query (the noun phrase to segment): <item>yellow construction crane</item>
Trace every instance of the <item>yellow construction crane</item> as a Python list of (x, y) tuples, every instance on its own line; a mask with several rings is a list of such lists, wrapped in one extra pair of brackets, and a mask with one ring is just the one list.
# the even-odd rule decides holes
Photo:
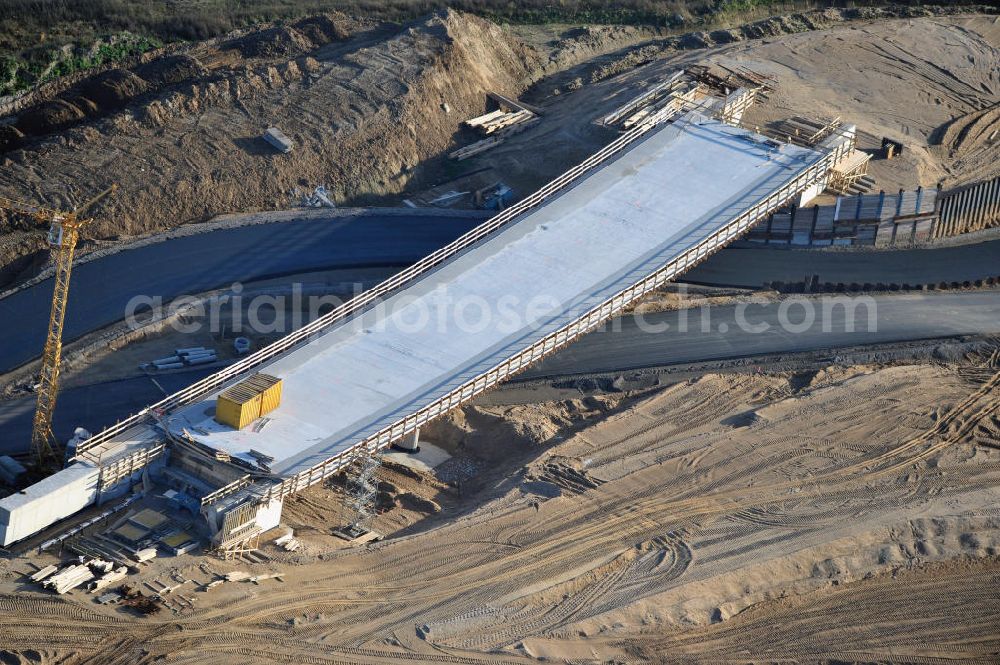
[(58, 459), (53, 442), (59, 447), (52, 431), (52, 420), (58, 392), (63, 327), (75, 250), (80, 230), (92, 220), (78, 216), (116, 189), (113, 185), (70, 212), (58, 211), (31, 204), (23, 203), (0, 197), (0, 207), (32, 218), (39, 222), (49, 224), (48, 241), (52, 251), (55, 267), (53, 296), (46, 341), (43, 353), (31, 441), (32, 452), (39, 467)]

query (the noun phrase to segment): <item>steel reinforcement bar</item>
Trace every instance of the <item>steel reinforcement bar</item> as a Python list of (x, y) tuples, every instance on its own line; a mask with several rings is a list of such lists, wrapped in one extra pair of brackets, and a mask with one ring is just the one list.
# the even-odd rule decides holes
[(728, 243), (747, 232), (752, 226), (812, 184), (825, 177), (836, 160), (835, 150), (823, 155), (771, 193), (698, 244), (636, 283), (595, 307), (575, 321), (548, 335), (506, 360), (419, 410), (399, 420), (344, 451), (271, 487), (262, 497), (263, 501), (282, 499), (335, 474), (350, 462), (354, 455), (362, 452), (373, 453), (387, 446), (428, 422), (478, 395), (531, 364), (597, 327), (610, 318), (620, 313), (633, 302), (703, 261)]
[(656, 127), (660, 120), (673, 114), (664, 114), (653, 118), (647, 123), (624, 134), (583, 162), (567, 171), (531, 195), (407, 268), (321, 317), (227, 368), (165, 398), (159, 402), (95, 435), (78, 446), (76, 455), (113, 439), (134, 427), (150, 423), (153, 419), (149, 414), (154, 410), (165, 413), (192, 402), (274, 358), (321, 332), (334, 323), (360, 311), (373, 302), (397, 289), (489, 235), (529, 210), (537, 206)]

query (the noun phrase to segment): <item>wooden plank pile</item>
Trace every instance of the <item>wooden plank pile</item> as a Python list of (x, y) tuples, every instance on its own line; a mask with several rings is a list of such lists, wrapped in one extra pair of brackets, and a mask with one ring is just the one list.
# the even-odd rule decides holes
[(460, 161), (479, 154), (499, 145), (510, 136), (521, 132), (537, 124), (540, 120), (538, 111), (496, 93), (488, 93), (490, 97), (497, 101), (502, 107), (496, 110), (466, 121), (465, 125), (476, 130), (486, 138), (458, 149), (450, 153), (451, 158)]
[(40, 583), (58, 570), (58, 565), (49, 565), (29, 576), (30, 580), (37, 583)]
[(756, 87), (760, 92), (765, 93), (772, 91), (777, 87), (776, 82), (777, 80), (775, 76), (758, 72), (741, 65), (731, 68), (724, 65), (719, 66), (728, 70), (738, 83), (742, 80), (742, 85), (737, 87)]
[(103, 576), (90, 583), (89, 588), (90, 593), (95, 593), (101, 591), (115, 583), (125, 579), (128, 573), (128, 569), (122, 566), (105, 573)]
[(662, 121), (684, 112), (696, 101), (705, 95), (699, 84), (695, 83), (688, 83), (673, 90), (661, 99), (646, 106), (624, 120), (621, 127), (625, 130), (630, 130), (652, 120)]
[(836, 131), (842, 124), (840, 117), (829, 119), (817, 119), (800, 116), (793, 117), (780, 121), (776, 126), (774, 131), (783, 138), (790, 142), (806, 147), (813, 147)]
[(63, 594), (95, 578), (95, 576), (88, 565), (84, 563), (68, 566), (56, 574), (49, 577), (42, 582), (42, 586), (53, 590), (58, 594)]
[(684, 77), (685, 71), (681, 70), (672, 74), (664, 81), (654, 86), (601, 119), (601, 124), (627, 131), (646, 123), (668, 119), (692, 107), (697, 101), (706, 95), (702, 84)]
[(677, 83), (681, 76), (686, 72), (679, 70), (670, 75), (667, 79), (660, 83), (655, 85), (601, 119), (601, 124), (608, 126), (614, 126), (621, 122), (623, 118), (630, 116), (659, 97), (669, 93)]
[(707, 65), (693, 65), (688, 67), (686, 71), (692, 78), (724, 94), (728, 94), (741, 87), (754, 89), (757, 93), (766, 97), (766, 93), (773, 91), (777, 86), (775, 76), (760, 73), (739, 65), (732, 67), (719, 63), (711, 63)]

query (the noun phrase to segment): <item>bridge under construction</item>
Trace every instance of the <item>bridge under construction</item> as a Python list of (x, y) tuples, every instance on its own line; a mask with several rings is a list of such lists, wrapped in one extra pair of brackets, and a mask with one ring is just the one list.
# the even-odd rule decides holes
[(80, 444), (70, 465), (38, 484), (0, 502), (0, 544), (19, 542), (90, 505), (122, 496), (144, 474), (167, 474), (197, 498), (218, 547), (229, 547), (278, 524), (283, 499), (416, 432), (424, 424), (472, 398), (589, 331), (747, 232), (752, 226), (783, 205), (803, 202), (823, 190), (832, 167), (853, 147), (853, 134), (842, 131), (813, 148), (776, 141), (730, 124), (733, 102), (747, 91), (736, 91), (728, 99), (705, 100), (666, 123), (664, 114), (624, 134), (601, 151), (529, 197), (383, 283), (275, 343)]

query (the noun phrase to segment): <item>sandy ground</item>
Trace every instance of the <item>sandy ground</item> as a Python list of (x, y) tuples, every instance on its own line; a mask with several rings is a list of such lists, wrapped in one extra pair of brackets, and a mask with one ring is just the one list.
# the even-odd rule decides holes
[[(838, 117), (859, 127), (861, 148), (876, 148), (884, 135), (903, 142), (906, 149), (900, 159), (872, 161), (871, 171), (879, 186), (889, 191), (942, 182), (947, 186), (994, 177), (1000, 170), (994, 157), (1000, 145), (991, 131), (998, 129), (996, 107), (1000, 100), (1000, 20), (990, 16), (905, 19), (841, 25), (827, 29), (703, 48), (681, 49), (664, 47), (658, 42), (612, 54), (564, 71), (551, 81), (579, 78), (584, 85), (572, 92), (565, 86), (538, 84), (533, 90), (536, 103), (548, 101), (556, 109), (567, 108), (558, 125), (565, 131), (574, 124), (570, 118), (585, 112), (580, 109), (610, 110), (649, 85), (688, 63), (711, 62), (747, 67), (775, 78), (776, 89), (747, 112), (743, 125), (766, 128), (774, 122), (797, 115), (830, 119)], [(600, 80), (602, 69), (631, 60), (642, 49), (656, 49), (654, 61), (637, 68), (627, 66), (615, 76)], [(962, 129), (973, 120), (981, 120), (964, 144), (957, 140)]]
[[(887, 191), (942, 184), (947, 187), (1000, 175), (995, 156), (1000, 135), (990, 138), (997, 119), (992, 111), (1000, 100), (1000, 24), (994, 16), (904, 19), (841, 25), (828, 29), (702, 48), (674, 48), (654, 39), (643, 46), (621, 48), (558, 71), (535, 84), (525, 96), (547, 112), (538, 126), (467, 162), (469, 170), (488, 169), (478, 179), (501, 178), (520, 192), (529, 191), (563, 172), (614, 137), (595, 121), (686, 64), (709, 62), (748, 67), (775, 77), (777, 89), (752, 108), (742, 124), (766, 128), (777, 121), (797, 115), (843, 119), (856, 124), (861, 133), (860, 148), (877, 148), (883, 135), (902, 141), (907, 148), (899, 159), (875, 159), (869, 167), (879, 186)], [(656, 48), (651, 62), (638, 67), (628, 64), (637, 50)], [(602, 79), (601, 69), (614, 66), (617, 74)], [(979, 119), (974, 131), (962, 133), (960, 129)], [(461, 180), (447, 186), (460, 188)], [(545, 160), (532, 158), (544, 153)]]
[[(1000, 22), (991, 17), (904, 20), (850, 27), (738, 45), (711, 59), (741, 65), (776, 76), (778, 89), (746, 118), (749, 124), (762, 124), (799, 114), (843, 119), (857, 124), (860, 131), (875, 137), (889, 136), (907, 146), (900, 160), (873, 162), (871, 172), (883, 189), (913, 188), (917, 184), (933, 186), (942, 181), (946, 186), (988, 179), (1000, 173), (995, 157), (1000, 150), (1000, 141), (988, 140), (993, 129), (1000, 129), (1000, 118), (989, 123), (990, 129), (964, 146), (956, 145), (956, 136), (943, 136), (951, 121), (959, 122), (1000, 105)], [(872, 140), (862, 137), (861, 148), (874, 148)]]
[[(794, 374), (708, 375), (643, 393), (606, 395), (552, 403), (466, 407), (426, 431), (425, 438), (456, 456), (433, 476), (389, 467), (379, 528), (394, 536), (378, 544), (347, 549), (329, 533), (340, 506), (337, 487), (313, 488), (288, 505), (286, 516), (305, 544), (294, 556), (263, 548), (275, 560), (252, 566), (209, 559), (212, 570), (283, 571), (283, 581), (229, 584), (192, 595), (195, 607), (139, 620), (78, 593), (59, 599), (43, 595), (19, 579), (31, 566), (20, 560), (3, 562), (0, 624), (8, 653), (37, 649), (53, 662), (411, 662), (587, 662), (656, 660), (667, 655), (700, 660), (921, 660), (941, 657), (988, 658), (1000, 648), (993, 594), (998, 573), (1000, 473), (1000, 351), (933, 364), (836, 367)], [(160, 563), (181, 567), (204, 582), (190, 558)]]

